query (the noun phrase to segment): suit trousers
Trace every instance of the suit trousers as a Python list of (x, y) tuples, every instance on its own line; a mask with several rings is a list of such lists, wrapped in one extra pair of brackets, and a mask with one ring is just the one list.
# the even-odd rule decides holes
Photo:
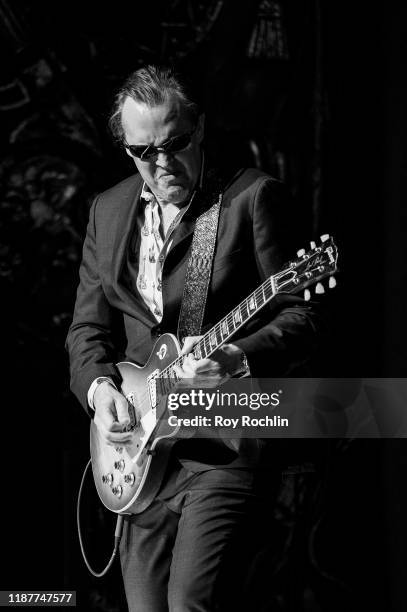
[(125, 519), (120, 551), (122, 570), (129, 612), (234, 612), (264, 609), (261, 604), (255, 606), (251, 588), (255, 574), (256, 560), (267, 539), (278, 477), (269, 470), (235, 469), (213, 469), (197, 473), (173, 462), (164, 484), (153, 504), (143, 512)]

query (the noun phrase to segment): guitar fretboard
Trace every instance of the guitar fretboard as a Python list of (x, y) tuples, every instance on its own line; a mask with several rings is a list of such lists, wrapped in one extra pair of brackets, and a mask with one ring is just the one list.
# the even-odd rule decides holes
[[(270, 301), (277, 292), (276, 285), (276, 278), (282, 274), (269, 277), (252, 293), (207, 332), (204, 335), (193, 348), (192, 353), (196, 359), (208, 358), (225, 343), (262, 308)], [(176, 359), (164, 369), (160, 373), (157, 377), (161, 379), (162, 393), (168, 393), (174, 387), (178, 379), (174, 366), (181, 366), (184, 356), (181, 356)]]

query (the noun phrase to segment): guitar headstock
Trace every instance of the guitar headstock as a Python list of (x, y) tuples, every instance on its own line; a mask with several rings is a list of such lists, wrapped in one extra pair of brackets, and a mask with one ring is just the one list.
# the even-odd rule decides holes
[(297, 293), (304, 289), (304, 299), (309, 300), (311, 296), (311, 291), (307, 288), (316, 285), (315, 292), (318, 294), (324, 293), (325, 289), (321, 282), (324, 279), (329, 277), (329, 287), (332, 288), (337, 284), (334, 275), (337, 270), (338, 250), (334, 242), (333, 238), (326, 234), (321, 236), (319, 244), (311, 242), (311, 249), (306, 252), (304, 248), (297, 252), (297, 259), (289, 263), (287, 267), (274, 277), (277, 292), (284, 292)]

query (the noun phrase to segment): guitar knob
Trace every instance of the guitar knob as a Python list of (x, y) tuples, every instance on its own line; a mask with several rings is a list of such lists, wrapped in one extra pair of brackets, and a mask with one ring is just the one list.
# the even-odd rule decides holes
[(117, 497), (120, 498), (122, 495), (123, 490), (121, 485), (117, 485), (119, 486), (114, 487), (111, 489), (113, 494)]
[(122, 460), (114, 462), (114, 468), (120, 471), (121, 472), (123, 472), (125, 468), (125, 462), (122, 458)]
[(134, 473), (129, 473), (124, 476), (124, 481), (129, 484), (132, 485), (134, 485), (135, 481), (135, 477)]
[(335, 277), (333, 276), (332, 275), (329, 279), (329, 288), (333, 288), (335, 287), (337, 283)]
[(116, 448), (115, 446), (115, 451), (120, 454), (123, 452), (123, 447), (119, 446), (117, 446)]
[(112, 484), (113, 480), (113, 474), (109, 473), (105, 475), (102, 475), (102, 482), (109, 485), (109, 486)]
[(321, 242), (326, 242), (329, 238), (330, 237), (329, 234), (325, 234), (320, 236)]

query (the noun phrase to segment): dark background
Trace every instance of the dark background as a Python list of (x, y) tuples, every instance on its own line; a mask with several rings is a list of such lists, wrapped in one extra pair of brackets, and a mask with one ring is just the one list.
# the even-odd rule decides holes
[[(81, 472), (88, 458), (88, 419), (70, 393), (64, 341), (72, 317), (81, 247), (92, 196), (134, 171), (127, 156), (111, 144), (106, 125), (113, 90), (130, 71), (148, 62), (172, 60), (195, 76), (201, 85), (207, 107), (207, 144), (216, 143), (218, 155), (231, 165), (254, 164), (286, 182), (298, 204), (292, 224), (301, 223), (311, 239), (330, 231), (341, 249), (338, 288), (328, 297), (332, 314), (332, 333), (315, 362), (315, 375), (338, 377), (405, 377), (407, 368), (405, 323), (407, 242), (405, 236), (407, 85), (405, 66), (407, 8), (379, 2), (364, 3), (233, 0), (117, 2), (0, 0), (0, 108), (2, 112), (0, 178), (0, 257), (3, 418), (3, 562), (2, 589), (77, 589), (82, 609), (123, 610), (118, 566), (100, 582), (88, 576), (80, 556), (75, 525), (75, 504)], [(265, 577), (270, 583), (270, 610), (315, 612), (365, 608), (402, 612), (407, 608), (406, 577), (406, 452), (404, 440), (367, 440), (332, 446), (314, 471), (285, 480), (274, 518), (276, 546)], [(112, 519), (95, 499), (89, 481), (83, 508), (91, 560), (99, 570), (110, 555)]]

